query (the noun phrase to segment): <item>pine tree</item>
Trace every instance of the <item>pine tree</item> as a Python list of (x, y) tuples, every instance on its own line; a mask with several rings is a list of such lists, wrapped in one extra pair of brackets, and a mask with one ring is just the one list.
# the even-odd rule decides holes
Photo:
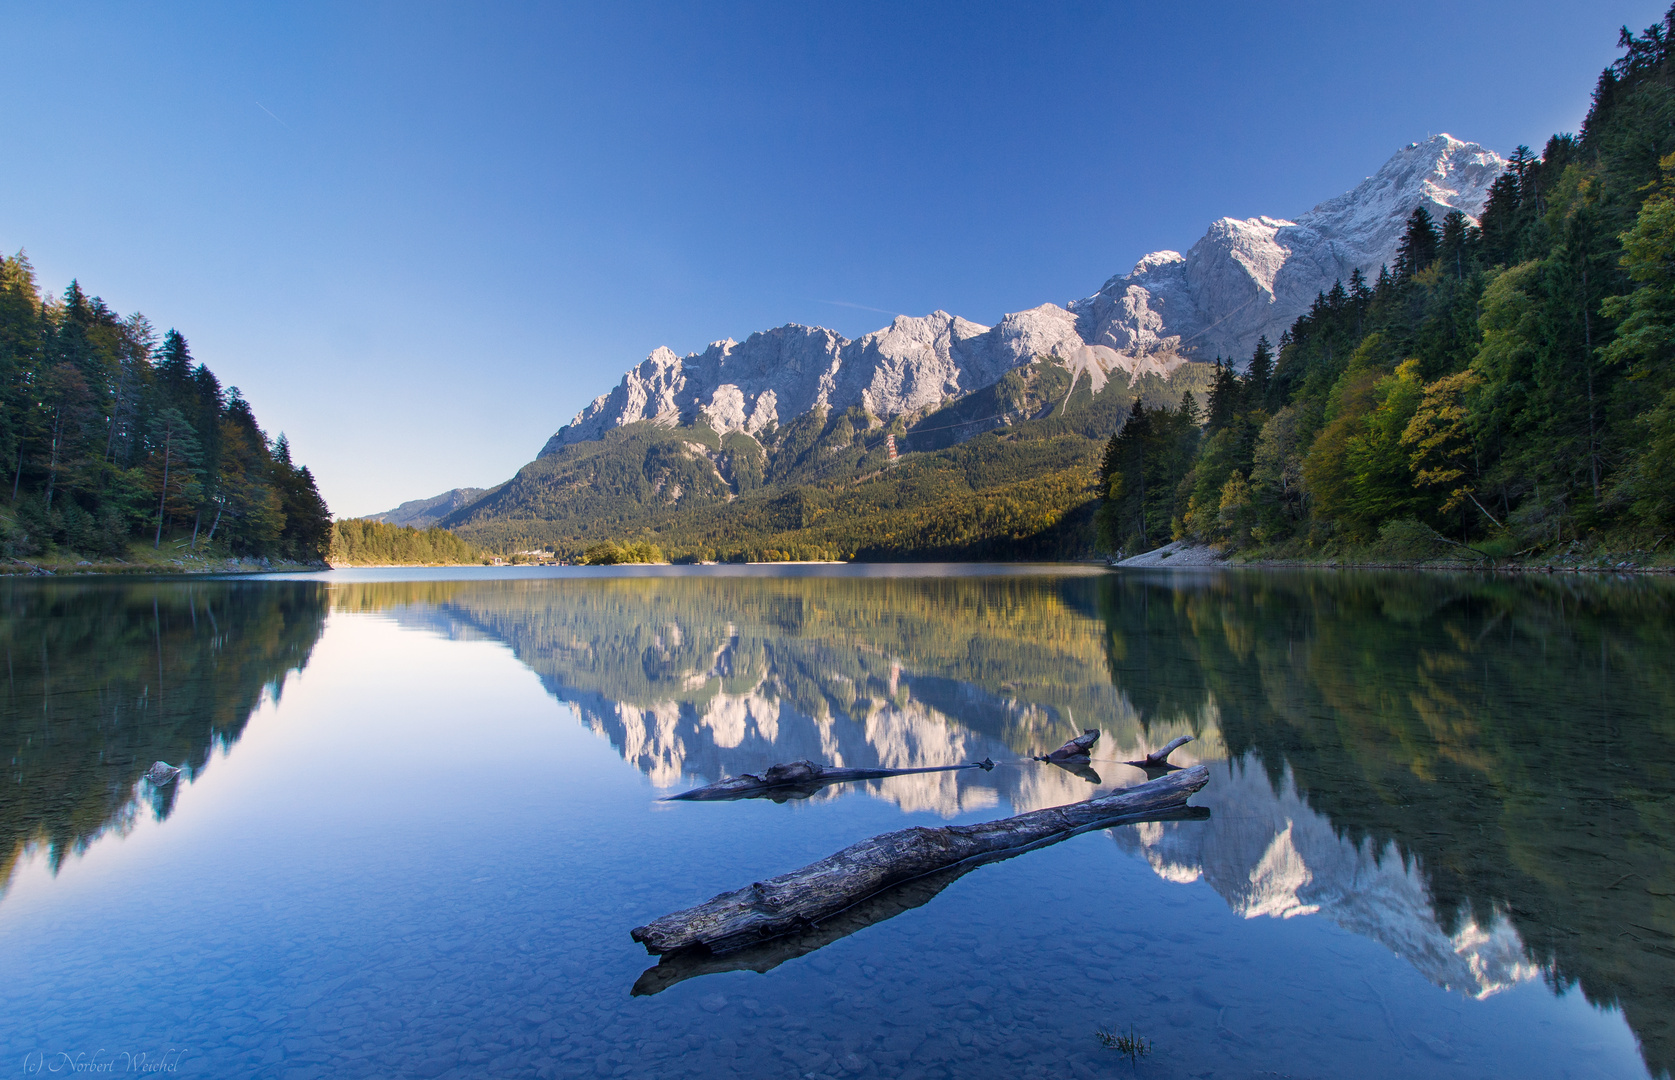
[(190, 504), (195, 478), (192, 474), (201, 454), (201, 449), (195, 432), (179, 409), (167, 405), (153, 420), (150, 437), (157, 454), (152, 468), (157, 483), (158, 503), (154, 548), (159, 548), (167, 517), (171, 493), (179, 492), (179, 502)]
[(193, 360), (186, 339), (176, 330), (171, 328), (165, 336), (155, 369), (157, 382), (168, 403), (184, 410), (190, 409)]
[(1467, 261), (1467, 248), (1470, 235), (1470, 226), (1463, 212), (1455, 208), (1445, 215), (1441, 232), (1440, 255), (1454, 272), (1457, 280), (1463, 280)]
[(1215, 362), (1215, 375), (1209, 394), (1204, 420), (1207, 435), (1211, 435), (1231, 425), (1239, 405), (1240, 385), (1231, 365), (1218, 357)]
[(1202, 414), (1194, 396), (1191, 391), (1187, 390), (1182, 395), (1177, 411), (1183, 421), (1195, 428), (1202, 424)]
[(1259, 339), (1244, 378), (1243, 386), (1246, 409), (1257, 410), (1264, 408), (1269, 388), (1270, 377), (1273, 371), (1273, 359), (1271, 347), (1267, 338), (1264, 334)]
[(1518, 176), (1508, 169), (1491, 186), (1488, 200), (1480, 220), (1480, 224), (1485, 258), (1490, 265), (1509, 265), (1515, 261), (1521, 236), (1525, 222), (1520, 200)]
[(1436, 227), (1427, 209), (1419, 205), (1410, 215), (1398, 253), (1396, 276), (1400, 278), (1410, 278), (1431, 265), (1438, 257), (1439, 239)]

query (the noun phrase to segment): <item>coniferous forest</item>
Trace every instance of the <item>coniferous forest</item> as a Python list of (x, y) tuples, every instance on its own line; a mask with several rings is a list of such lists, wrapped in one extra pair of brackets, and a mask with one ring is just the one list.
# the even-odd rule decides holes
[(146, 549), (178, 555), (184, 552), (314, 562), (324, 558), (331, 538), (331, 517), (308, 468), (293, 463), (285, 436), (270, 441), (236, 387), (224, 388), (208, 366), (194, 361), (185, 338), (173, 329), (161, 336), (142, 314), (121, 317), (73, 281), (61, 297), (42, 296), (26, 255), (0, 258), (0, 460), (5, 466), (6, 491), (0, 509), (0, 554), (12, 559), (51, 554), (113, 559)]
[(1421, 207), (1410, 216), (1397, 261), (1369, 282), (1358, 272), (1323, 295), (1278, 343), (1261, 342), (1243, 374), (1221, 361), (1203, 407), (1188, 395), (1176, 408), (1136, 405), (1102, 457), (1097, 528), (1101, 547), (1132, 554), (1181, 538), (1284, 557), (1373, 550), (1400, 560), (1447, 552), (1477, 556), (1549, 555), (1604, 545), (1649, 552), (1675, 528), (1675, 45), (1675, 6), (1664, 20), (1638, 35), (1622, 30), (1623, 55), (1600, 76), (1582, 131), (1551, 137), (1539, 156), (1520, 146), (1494, 187), (1478, 225), (1455, 211), (1437, 222)]
[(485, 554), (446, 529), (434, 527), (422, 529), (362, 518), (338, 521), (332, 527), (328, 559), (333, 566), (358, 565), (452, 565), (473, 564), (487, 561)]

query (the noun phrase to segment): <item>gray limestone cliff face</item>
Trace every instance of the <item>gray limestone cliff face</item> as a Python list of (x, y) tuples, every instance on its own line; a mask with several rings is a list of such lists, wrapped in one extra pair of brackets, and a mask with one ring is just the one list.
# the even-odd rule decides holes
[(542, 457), (574, 443), (597, 439), (610, 429), (639, 421), (671, 426), (702, 419), (719, 432), (744, 431), (752, 435), (817, 408), (844, 410), (857, 405), (882, 418), (921, 413), (994, 383), (1007, 372), (1042, 355), (1055, 355), (1087, 370), (1100, 388), (1110, 371), (1129, 362), (1112, 349), (1089, 349), (1078, 335), (1076, 317), (1063, 308), (1050, 304), (1006, 316), (992, 328), (938, 311), (922, 317), (898, 316), (889, 326), (852, 341), (826, 329), (791, 324), (752, 335), (744, 342), (723, 341), (683, 358), (661, 347), (548, 440)]
[(1476, 218), (1505, 162), (1484, 147), (1442, 135), (1403, 148), (1362, 184), (1290, 221), (1278, 218), (1220, 219), (1184, 255), (1168, 250), (1146, 255), (1129, 274), (1111, 278), (1098, 293), (1065, 307), (1049, 304), (1005, 316), (991, 328), (939, 311), (920, 317), (899, 316), (888, 326), (851, 341), (829, 329), (791, 324), (753, 334), (742, 343), (728, 339), (682, 357), (661, 346), (550, 438), (541, 456), (633, 422), (676, 425), (704, 419), (718, 431), (756, 433), (817, 408), (843, 410), (857, 405), (882, 418), (926, 412), (992, 384), (1008, 371), (1041, 356), (1057, 356), (1100, 388), (1112, 371), (1167, 373), (1186, 360), (1231, 357), (1242, 367), (1264, 334), (1274, 343), (1321, 293), (1359, 269), (1371, 277), (1393, 259), (1410, 213), (1423, 204), (1438, 222), (1452, 208)]

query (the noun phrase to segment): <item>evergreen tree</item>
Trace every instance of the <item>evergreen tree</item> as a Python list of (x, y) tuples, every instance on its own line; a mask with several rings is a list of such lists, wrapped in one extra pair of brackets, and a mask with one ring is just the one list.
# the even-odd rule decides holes
[(1215, 362), (1215, 375), (1209, 394), (1204, 419), (1207, 435), (1211, 435), (1231, 425), (1239, 405), (1241, 390), (1238, 380), (1230, 365), (1218, 357)]
[(1362, 304), (1371, 299), (1373, 292), (1367, 285), (1365, 275), (1358, 267), (1352, 271), (1350, 280), (1349, 295), (1356, 303)]
[(191, 396), (190, 391), (193, 362), (186, 339), (172, 327), (165, 336), (156, 365), (156, 384), (166, 400), (177, 407), (187, 407)]
[(1247, 410), (1254, 411), (1265, 407), (1274, 363), (1272, 351), (1267, 337), (1263, 335), (1259, 338), (1243, 381), (1243, 399)]
[(1473, 240), (1472, 229), (1463, 212), (1456, 209), (1445, 215), (1442, 226), (1440, 244), (1440, 256), (1458, 280), (1463, 280), (1469, 260), (1468, 244)]
[(180, 410), (172, 406), (166, 406), (153, 418), (149, 441), (156, 447), (152, 468), (158, 500), (153, 548), (160, 548), (163, 532), (171, 510), (177, 515), (193, 505), (199, 484), (195, 472), (201, 457), (201, 448), (195, 432)]
[(1410, 215), (1398, 253), (1396, 272), (1397, 278), (1410, 278), (1435, 262), (1439, 254), (1440, 241), (1436, 227), (1427, 209), (1419, 205)]

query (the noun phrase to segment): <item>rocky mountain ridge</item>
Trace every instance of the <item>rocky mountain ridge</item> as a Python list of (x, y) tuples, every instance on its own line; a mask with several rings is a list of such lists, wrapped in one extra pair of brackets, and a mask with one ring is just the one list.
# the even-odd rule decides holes
[(367, 516), (368, 520), (378, 521), (393, 525), (427, 528), (454, 511), (469, 505), (482, 497), (488, 489), (467, 487), (452, 489), (434, 497), (406, 501), (393, 509)]
[(851, 341), (830, 329), (790, 324), (750, 335), (743, 343), (728, 339), (683, 357), (661, 346), (555, 434), (541, 451), (542, 458), (626, 424), (649, 421), (666, 427), (703, 420), (718, 432), (756, 434), (816, 409), (839, 410), (857, 406), (880, 418), (917, 416), (992, 384), (1007, 372), (1047, 354), (1057, 356), (1099, 390), (1111, 375), (1166, 374), (1187, 359), (1231, 358), (1243, 363), (1263, 334), (1275, 341), (1320, 293), (1358, 269), (1371, 276), (1393, 259), (1408, 214), (1423, 204), (1436, 219), (1457, 208), (1475, 220), (1505, 162), (1494, 152), (1443, 134), (1404, 147), (1362, 184), (1291, 220), (1268, 217), (1217, 220), (1188, 252), (1156, 251), (1082, 301), (1010, 313), (990, 328), (939, 310), (923, 317), (899, 316), (888, 326)]
[(1438, 223), (1450, 210), (1459, 209), (1475, 222), (1506, 162), (1491, 150), (1441, 134), (1401, 149), (1375, 174), (1349, 192), (1322, 203), (1291, 221), (1264, 216), (1243, 220), (1222, 217), (1184, 256), (1174, 251), (1155, 252), (1142, 258), (1131, 273), (1108, 280), (1098, 293), (1070, 305), (1085, 341), (1129, 355), (1189, 355), (1196, 359), (1230, 358), (1243, 363), (1264, 334), (1274, 343), (1320, 294), (1359, 269), (1371, 279), (1382, 265), (1393, 263), (1409, 214), (1422, 205)]

